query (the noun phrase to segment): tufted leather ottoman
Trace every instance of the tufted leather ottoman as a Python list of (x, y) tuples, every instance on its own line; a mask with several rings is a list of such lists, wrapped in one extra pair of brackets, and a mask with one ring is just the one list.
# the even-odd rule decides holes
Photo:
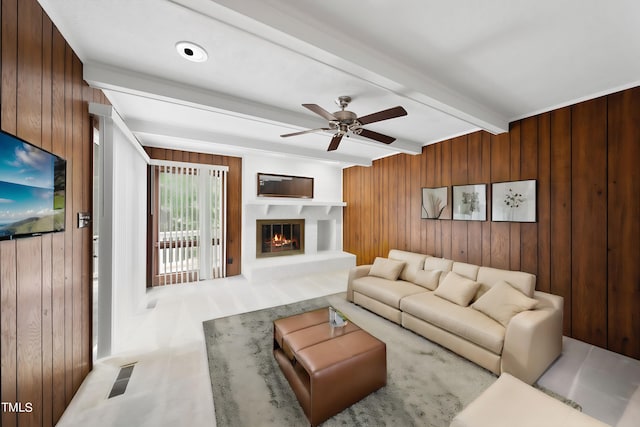
[(274, 321), (274, 355), (312, 426), (317, 425), (350, 406), (386, 384), (387, 375), (386, 364), (386, 345), (351, 322), (343, 327), (332, 328), (328, 321), (329, 314), (328, 307)]

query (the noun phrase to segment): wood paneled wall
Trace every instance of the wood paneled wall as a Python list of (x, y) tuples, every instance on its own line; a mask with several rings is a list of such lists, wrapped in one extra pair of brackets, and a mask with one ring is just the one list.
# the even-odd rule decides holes
[(241, 272), (241, 261), (242, 199), (242, 158), (236, 157), (190, 152), (160, 148), (144, 147), (148, 155), (153, 159), (215, 165), (229, 166), (228, 176), (227, 203), (227, 259), (233, 261), (227, 264), (227, 276), (239, 275)]
[(32, 404), (32, 412), (17, 413), (2, 411), (2, 426), (52, 426), (58, 420), (92, 366), (91, 295), (92, 228), (77, 229), (75, 219), (78, 211), (92, 211), (92, 148), (88, 102), (109, 103), (101, 92), (90, 89), (82, 80), (82, 64), (35, 0), (1, 0), (1, 76), (0, 126), (4, 130), (67, 159), (66, 216), (66, 232), (0, 242), (1, 336), (1, 402)]
[[(422, 155), (398, 155), (375, 161), (372, 167), (354, 167), (344, 170), (343, 191), (347, 206), (344, 211), (344, 249), (357, 255), (357, 264), (371, 263), (376, 256), (385, 256), (391, 248), (420, 252), (493, 267), (527, 271), (537, 275), (537, 289), (560, 295), (565, 298), (564, 331), (566, 335), (636, 358), (640, 358), (640, 255), (640, 88), (635, 88), (511, 123), (510, 132), (499, 135), (478, 132), (424, 147)], [(421, 188), (477, 183), (488, 183), (488, 201), (491, 182), (537, 179), (537, 223), (503, 223), (421, 219)]]

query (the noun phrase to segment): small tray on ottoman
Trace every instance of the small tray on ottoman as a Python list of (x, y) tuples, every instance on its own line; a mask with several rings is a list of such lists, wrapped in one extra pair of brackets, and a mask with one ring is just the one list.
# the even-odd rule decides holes
[(274, 355), (312, 426), (317, 425), (350, 406), (385, 385), (387, 380), (386, 353), (386, 345), (351, 322), (342, 327), (332, 327), (329, 323), (329, 307), (273, 321), (274, 323)]

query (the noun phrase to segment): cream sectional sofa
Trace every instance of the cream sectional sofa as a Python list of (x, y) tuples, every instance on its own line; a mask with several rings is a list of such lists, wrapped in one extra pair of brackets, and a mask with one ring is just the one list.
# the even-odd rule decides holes
[(531, 385), (561, 353), (562, 337), (563, 297), (535, 290), (536, 276), (524, 272), (504, 270), (454, 261), (422, 254), (391, 249), (387, 258), (376, 258), (374, 264), (358, 266), (351, 270), (348, 278), (347, 299), (352, 302), (405, 327), (449, 349), (498, 375), (506, 372)]

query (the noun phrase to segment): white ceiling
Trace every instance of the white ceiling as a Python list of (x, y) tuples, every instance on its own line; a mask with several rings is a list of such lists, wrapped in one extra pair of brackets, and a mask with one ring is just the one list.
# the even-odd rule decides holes
[[(102, 89), (139, 141), (144, 145), (236, 155), (255, 150), (341, 163), (369, 165), (372, 160), (400, 152), (421, 153), (421, 146), (482, 128), (496, 134), (507, 130), (510, 121), (640, 84), (640, 2), (636, 0), (538, 0), (445, 1), (427, 0), (216, 0), (38, 0), (83, 62), (85, 81)], [(360, 116), (402, 104), (408, 116), (371, 124), (365, 127), (398, 138), (390, 147), (361, 137), (345, 138), (337, 151), (326, 152), (331, 133), (315, 133), (284, 139), (279, 134), (326, 126), (325, 120), (300, 106), (304, 103), (315, 103), (329, 111), (339, 110), (333, 101), (342, 94), (354, 98), (349, 108)], [(187, 40), (206, 48), (210, 59), (203, 63), (191, 63), (178, 55), (174, 44)]]

